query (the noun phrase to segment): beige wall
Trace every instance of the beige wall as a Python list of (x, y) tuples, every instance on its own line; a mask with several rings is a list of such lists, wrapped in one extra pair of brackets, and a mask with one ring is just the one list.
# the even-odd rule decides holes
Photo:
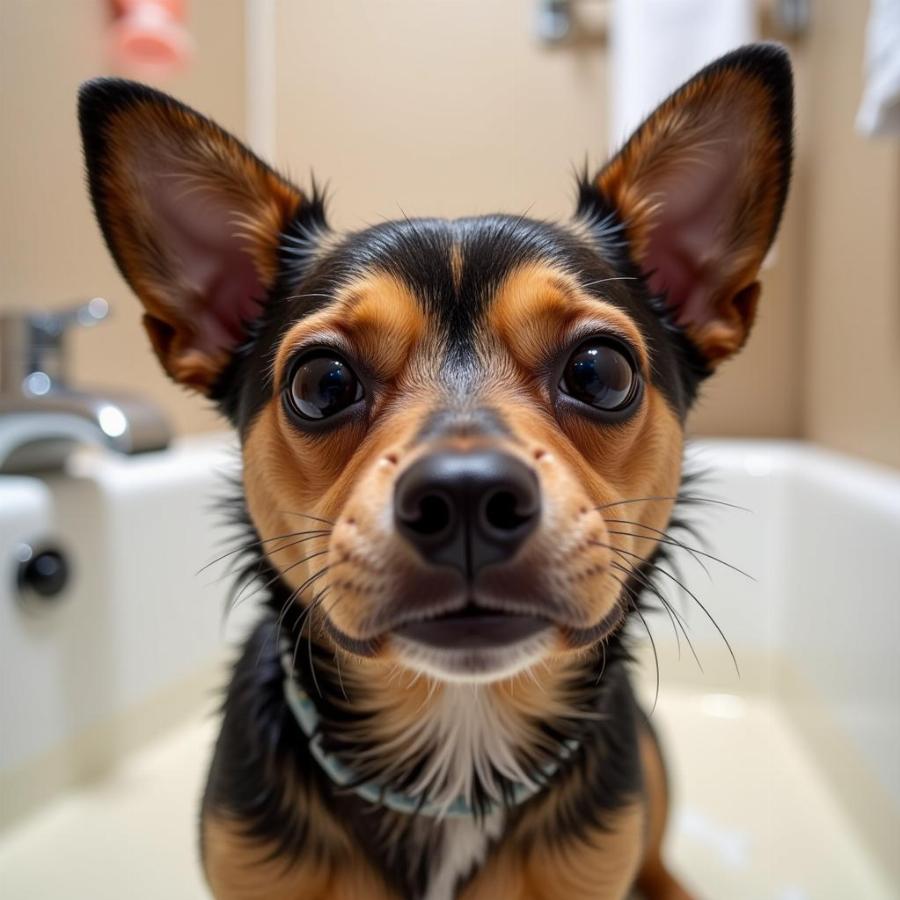
[[(346, 4), (303, 0), (275, 1), (275, 160), (302, 184), (312, 169), (332, 186), (332, 220), (348, 228), (402, 214), (460, 215), (501, 210), (544, 216), (568, 216), (572, 198), (572, 165), (601, 162), (606, 149), (607, 67), (602, 43), (545, 49), (533, 37), (533, 4), (524, 0), (431, 2), (400, 0)], [(804, 436), (875, 459), (900, 465), (900, 306), (897, 287), (900, 240), (900, 155), (896, 144), (876, 144), (855, 136), (852, 126), (861, 83), (863, 3), (819, 0), (809, 39), (793, 48), (797, 66), (799, 131), (797, 177), (754, 335), (746, 351), (710, 382), (690, 423), (694, 433)], [(0, 306), (60, 306), (73, 297), (104, 293), (115, 305), (115, 320), (76, 338), (74, 368), (78, 383), (121, 386), (148, 395), (169, 410), (179, 431), (201, 430), (217, 423), (202, 401), (180, 392), (160, 375), (139, 326), (139, 307), (109, 262), (91, 217), (81, 176), (73, 100), (78, 82), (102, 71), (102, 2), (0, 0), (0, 97), (6, 138), (0, 145), (0, 209), (14, 212), (0, 217)], [(193, 69), (163, 86), (241, 134), (245, 120), (244, 5), (240, 0), (192, 0), (192, 27), (200, 49)]]
[[(141, 327), (139, 305), (111, 263), (93, 219), (84, 184), (76, 118), (76, 92), (80, 81), (101, 74), (115, 74), (104, 65), (105, 1), (77, 2), (70, 0), (0, 0), (0, 120), (3, 134), (0, 155), (0, 309), (61, 307), (80, 297), (104, 295), (113, 305), (113, 318), (94, 329), (73, 334), (73, 378), (77, 384), (113, 387), (146, 395), (167, 409), (178, 431), (198, 430), (218, 424), (201, 399), (186, 396), (160, 373)], [(191, 3), (191, 29), (199, 45), (195, 62), (188, 73), (163, 86), (215, 117), (231, 129), (242, 132), (245, 112), (244, 11), (242, 0)]]
[(812, 86), (810, 97), (815, 143), (807, 161), (806, 238), (804, 265), (806, 272), (806, 345), (804, 433), (814, 441), (900, 467), (900, 141), (866, 139), (854, 132), (853, 123), (861, 91), (865, 4), (843, 0), (817, 0), (816, 25), (808, 48)]
[[(571, 46), (546, 49), (533, 36), (534, 3), (521, 0), (432, 2), (397, 0), (375, 4), (329, 4), (311, 0), (278, 3), (277, 24), (277, 161), (305, 180), (310, 167), (333, 186), (332, 218), (339, 226), (354, 227), (402, 214), (451, 216), (499, 211), (554, 217), (571, 215), (574, 179), (571, 172), (587, 158), (596, 167), (607, 154), (607, 70), (604, 43), (583, 41)], [(700, 433), (796, 436), (800, 428), (800, 384), (798, 274), (799, 222), (793, 199), (775, 265), (766, 275), (767, 287), (756, 331), (745, 353), (730, 364), (707, 386), (690, 424)]]

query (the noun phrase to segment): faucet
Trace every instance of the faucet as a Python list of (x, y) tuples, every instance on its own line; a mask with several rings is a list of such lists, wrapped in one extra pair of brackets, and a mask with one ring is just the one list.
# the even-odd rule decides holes
[(67, 380), (65, 336), (70, 328), (95, 326), (109, 315), (109, 306), (105, 299), (96, 297), (62, 312), (8, 312), (0, 315), (0, 473), (45, 470), (59, 467), (75, 444), (86, 443), (104, 446), (125, 454), (164, 449), (170, 442), (170, 430), (161, 412), (148, 402), (117, 392), (87, 392), (72, 388)]

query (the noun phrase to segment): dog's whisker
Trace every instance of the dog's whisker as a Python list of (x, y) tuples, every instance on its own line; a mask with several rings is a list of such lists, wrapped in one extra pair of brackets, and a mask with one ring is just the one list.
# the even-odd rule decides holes
[(337, 671), (339, 686), (342, 694), (345, 701), (350, 702), (343, 681), (340, 660), (340, 653), (336, 645), (333, 652), (333, 655)]
[[(312, 586), (318, 579), (326, 574), (333, 566), (326, 564), (311, 575), (299, 586), (295, 589), (291, 591), (287, 599), (282, 606), (276, 621), (276, 640), (280, 637), (281, 629), (288, 612), (297, 600), (307, 588)], [(302, 622), (304, 617), (308, 611), (309, 607), (307, 606), (301, 612), (294, 627), (302, 626)]]
[(687, 639), (687, 623), (684, 617), (668, 600), (653, 581), (643, 574), (639, 569), (613, 561), (612, 563), (634, 576), (645, 587), (659, 600), (661, 605), (674, 616), (676, 620), (681, 627), (683, 634)]
[(306, 513), (290, 511), (280, 510), (280, 514), (285, 515), (305, 518), (325, 524), (331, 527), (335, 526), (336, 522), (333, 520), (313, 515)]
[(229, 612), (233, 611), (240, 604), (266, 590), (284, 575), (301, 565), (306, 563), (313, 559), (326, 554), (330, 551), (327, 548), (308, 555), (293, 563), (286, 568), (278, 572), (261, 586), (259, 586), (248, 595), (243, 596), (247, 588), (256, 581), (257, 576), (255, 575), (246, 582), (232, 602)]
[[(313, 683), (317, 693), (321, 697), (323, 696), (316, 673), (315, 662), (312, 646), (312, 616), (307, 616), (307, 638), (308, 656)], [(328, 592), (329, 586), (326, 585), (319, 594), (312, 602), (310, 607), (310, 611), (315, 609)]]
[[(333, 586), (330, 584), (325, 586), (313, 600), (307, 610), (306, 623), (308, 654), (311, 674), (313, 682), (320, 697), (323, 696), (317, 679), (314, 654), (312, 648), (312, 617), (311, 613), (324, 605), (324, 600)], [(342, 597), (338, 596), (328, 609), (322, 609), (322, 618), (327, 618), (340, 602)], [(338, 660), (338, 674), (345, 700), (349, 700), (343, 687), (340, 665)], [(299, 632), (302, 634), (302, 625)], [(335, 658), (337, 662), (337, 652)]]
[[(687, 638), (686, 623), (684, 619), (681, 615), (668, 601), (653, 582), (640, 572), (638, 568), (628, 565), (627, 560), (625, 565), (614, 560), (610, 562), (619, 569), (636, 578), (647, 590), (651, 591), (664, 607), (672, 613), (676, 618), (681, 627), (685, 637)], [(618, 548), (611, 544), (603, 544), (596, 542), (599, 544), (618, 553), (623, 548)]]
[(606, 648), (606, 638), (604, 637), (600, 642), (602, 657), (601, 668), (596, 681), (596, 685), (599, 685), (605, 672), (607, 659)]
[(609, 574), (619, 582), (628, 594), (631, 600), (631, 607), (640, 619), (649, 638), (653, 654), (655, 666), (655, 691), (653, 704), (649, 715), (652, 716), (655, 710), (658, 701), (660, 686), (660, 676), (659, 659), (655, 641), (646, 619), (642, 613), (636, 598), (633, 592), (624, 582), (610, 572)]
[(319, 534), (315, 534), (306, 536), (274, 548), (267, 548), (264, 553), (271, 554), (278, 553), (310, 541), (327, 539), (330, 535), (330, 531)]
[[(659, 600), (663, 608), (667, 612), (674, 628), (675, 622), (680, 628), (683, 636), (691, 652), (693, 658), (700, 672), (704, 673), (704, 668), (689, 634), (687, 624), (681, 615), (664, 596), (655, 584), (641, 573), (632, 567), (614, 561), (610, 562), (616, 569), (637, 580)], [(675, 631), (679, 660), (681, 656), (681, 644), (677, 630)]]
[[(299, 586), (290, 593), (281, 610), (276, 623), (276, 639), (280, 634), (281, 628), (288, 611), (298, 598), (320, 578), (339, 567), (348, 561), (343, 560), (335, 563), (325, 565), (311, 575)], [(312, 608), (312, 600), (300, 613), (294, 625), (296, 629), (301, 629)]]
[[(311, 638), (310, 637), (309, 650), (309, 658), (311, 675), (318, 694), (321, 698), (323, 696), (317, 680), (312, 652)], [(303, 633), (303, 627), (300, 627), (297, 632), (292, 657), (291, 668), (296, 670), (297, 657), (300, 643)], [(328, 585), (320, 593), (315, 596), (308, 607), (308, 611), (312, 611), (328, 590)], [(311, 635), (311, 629), (308, 630)]]
[[(249, 568), (238, 576), (238, 583), (234, 586), (233, 595), (225, 610), (224, 619), (226, 619), (233, 609), (239, 604), (241, 595), (262, 573), (266, 561), (264, 553), (253, 554), (253, 550), (267, 543), (288, 538), (297, 535), (303, 535), (314, 534), (313, 530), (291, 533), (246, 543), (232, 551), (233, 553), (257, 556), (255, 570), (254, 572)], [(314, 531), (323, 535), (331, 532), (324, 529), (319, 529)], [(232, 571), (231, 566), (222, 577)], [(267, 587), (273, 583), (274, 579), (263, 587)]]
[(331, 529), (318, 529), (314, 530), (287, 533), (285, 534), (249, 542), (243, 543), (231, 550), (219, 556), (207, 563), (196, 572), (194, 576), (199, 576), (208, 569), (213, 566), (229, 557), (243, 552), (247, 553), (251, 552), (253, 548), (280, 540), (285, 540), (306, 535), (326, 535), (331, 533)]
[(590, 282), (582, 283), (581, 286), (586, 289), (610, 282), (627, 281), (636, 281), (641, 279), (636, 276), (614, 276), (595, 280)]
[(606, 547), (621, 555), (635, 558), (640, 564), (652, 569), (672, 581), (696, 603), (716, 630), (728, 650), (737, 674), (740, 678), (740, 669), (732, 646), (719, 625), (706, 607), (693, 591), (688, 588), (677, 577), (667, 570), (637, 554), (602, 542), (589, 541), (590, 544)]
[(625, 536), (638, 540), (648, 541), (665, 545), (684, 550), (689, 554), (705, 573), (708, 578), (712, 578), (709, 569), (700, 557), (698, 552), (674, 539), (665, 536), (649, 535), (641, 535), (633, 532), (615, 529), (607, 529), (608, 535)]
[[(674, 618), (668, 604), (663, 600), (663, 608), (666, 612), (670, 621), (676, 641), (679, 662), (681, 658), (681, 642), (679, 632)], [(611, 565), (618, 570), (624, 572), (628, 576), (635, 576), (637, 574), (612, 560)], [(621, 579), (615, 578), (621, 584)]]
[(308, 293), (291, 295), (281, 298), (285, 301), (308, 299), (325, 299), (332, 300), (334, 299), (333, 295), (319, 292), (321, 293)]
[[(282, 623), (288, 611), (297, 600), (301, 597), (303, 592), (314, 585), (317, 581), (335, 568), (337, 564), (324, 566), (311, 576), (297, 589), (290, 596), (282, 609), (282, 614), (279, 618)], [(301, 610), (293, 626), (296, 630), (302, 630), (305, 625), (306, 621), (312, 613), (317, 595), (315, 595), (311, 601)]]
[[(735, 565), (713, 554), (695, 547), (690, 546), (675, 538), (669, 533), (632, 520), (614, 519), (605, 519), (606, 523), (631, 525), (647, 530), (659, 535), (659, 542), (683, 549), (695, 558), (698, 564), (709, 574), (709, 570), (697, 557), (702, 557), (718, 563), (755, 582), (757, 579), (749, 573)], [(644, 540), (651, 540), (652, 538), (626, 532), (609, 530), (610, 534), (630, 535), (632, 537)]]
[[(628, 563), (627, 557), (632, 557), (639, 560), (640, 564), (656, 571), (675, 582), (700, 608), (712, 623), (727, 648), (739, 676), (740, 674), (736, 657), (730, 643), (722, 630), (709, 611), (693, 591), (688, 588), (670, 572), (636, 554), (618, 547), (598, 541), (592, 541), (588, 543), (611, 550), (624, 558)], [(703, 672), (703, 666), (692, 641), (687, 631), (687, 624), (677, 610), (666, 599), (654, 583), (634, 567), (627, 565), (623, 567), (613, 561), (621, 570), (626, 571), (655, 595), (666, 609), (670, 610), (681, 625), (681, 630), (700, 671)]]
[(725, 501), (712, 498), (694, 495), (666, 495), (632, 498), (614, 501), (593, 507), (594, 511), (601, 511), (608, 508), (646, 502), (657, 502), (670, 501), (689, 504), (694, 503), (705, 503), (720, 506), (745, 512), (752, 513), (751, 509)]

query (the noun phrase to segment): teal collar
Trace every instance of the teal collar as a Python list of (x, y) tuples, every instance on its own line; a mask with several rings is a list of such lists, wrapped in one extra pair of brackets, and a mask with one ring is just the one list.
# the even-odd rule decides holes
[[(337, 787), (355, 794), (369, 803), (381, 805), (399, 813), (416, 814), (437, 818), (464, 818), (476, 816), (476, 811), (467, 797), (460, 796), (449, 803), (431, 801), (369, 781), (360, 783), (350, 768), (323, 747), (323, 735), (319, 713), (312, 699), (298, 684), (293, 675), (289, 655), (282, 658), (285, 675), (283, 684), (285, 699), (302, 731), (307, 736), (309, 751), (319, 766)], [(556, 773), (563, 762), (572, 756), (579, 746), (578, 741), (568, 740), (562, 744), (559, 757), (541, 768), (543, 777), (537, 784), (516, 784), (511, 794), (502, 805), (509, 808), (518, 806), (537, 794), (546, 782)], [(480, 814), (489, 813), (502, 804), (488, 803), (484, 809), (479, 809)]]

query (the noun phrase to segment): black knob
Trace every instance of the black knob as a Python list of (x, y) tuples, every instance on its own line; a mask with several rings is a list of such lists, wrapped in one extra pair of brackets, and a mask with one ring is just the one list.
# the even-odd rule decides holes
[(60, 595), (66, 588), (70, 580), (71, 567), (64, 553), (56, 548), (48, 548), (34, 549), (25, 547), (20, 554), (20, 560), (17, 577), (19, 593), (22, 597), (33, 596), (43, 600), (50, 600)]

